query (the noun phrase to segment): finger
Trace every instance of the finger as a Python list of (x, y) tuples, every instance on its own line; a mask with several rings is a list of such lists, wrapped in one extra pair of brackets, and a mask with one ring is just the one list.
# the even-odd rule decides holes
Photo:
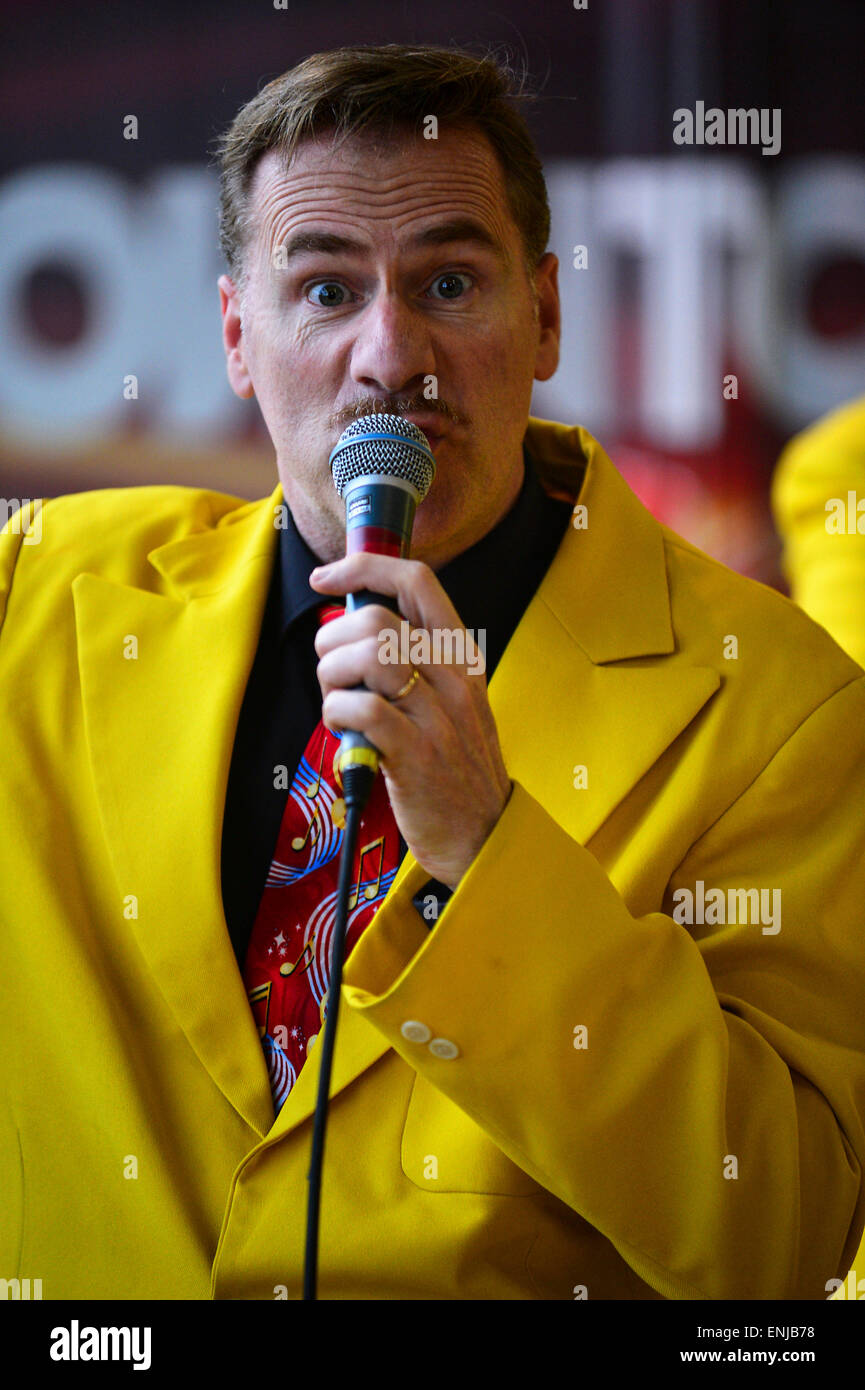
[(400, 615), (379, 604), (370, 604), (322, 624), (317, 631), (314, 641), (315, 651), (321, 656), (341, 645), (392, 631), (397, 631), (401, 620)]
[[(358, 585), (385, 591), (397, 590), (396, 605), (404, 616), (396, 631), (393, 615), (380, 605), (369, 605), (394, 631), (398, 637), (382, 655), (385, 662), (408, 661), (424, 668), (431, 683), (443, 691), (456, 673), (476, 677), (485, 675), (485, 654), (465, 628), (456, 610), (432, 570), (423, 563), (368, 553), (357, 553), (333, 564), (321, 582), (334, 590), (351, 592)], [(341, 627), (343, 619), (336, 619), (323, 629), (326, 635), (316, 639), (316, 650), (322, 654), (343, 639), (348, 630), (354, 635), (371, 631), (373, 620), (366, 626)], [(384, 625), (379, 630), (383, 644), (388, 632)], [(314, 571), (309, 581), (316, 586), (319, 580)]]
[(397, 601), (394, 607), (415, 627), (431, 628), (436, 626), (454, 628), (463, 626), (459, 616), (432, 570), (424, 562), (380, 555), (370, 552), (358, 552), (312, 572), (309, 581), (311, 587), (322, 592), (346, 594), (364, 589), (383, 594), (393, 594)]
[(412, 677), (412, 664), (384, 663), (381, 659), (381, 645), (376, 635), (333, 649), (322, 657), (318, 664), (317, 675), (324, 700), (332, 689), (349, 689), (359, 684), (392, 700)]
[(380, 694), (361, 690), (336, 689), (329, 692), (322, 705), (322, 722), (335, 733), (353, 731), (362, 734), (378, 749), (383, 759), (398, 765), (411, 756), (419, 748), (419, 731), (424, 726), (418, 722), (423, 716), (422, 704), (411, 707), (420, 685), (419, 680), (411, 693), (397, 704), (393, 704)]
[[(484, 656), (465, 629), (434, 629), (432, 635), (422, 628), (412, 629), (406, 619), (398, 619), (379, 606), (375, 611), (388, 621), (378, 628), (376, 616), (365, 610), (347, 619), (335, 619), (320, 630), (315, 639), (315, 648), (321, 659), (345, 648), (358, 648), (351, 669), (357, 672), (356, 680), (341, 680), (339, 674), (348, 668), (327, 666), (322, 673), (332, 685), (363, 683), (369, 688), (392, 696), (409, 678), (413, 668), (418, 669), (447, 704), (450, 694), (466, 681), (474, 698), (485, 698), (486, 689)], [(381, 677), (381, 667), (403, 673), (403, 681), (399, 684)]]

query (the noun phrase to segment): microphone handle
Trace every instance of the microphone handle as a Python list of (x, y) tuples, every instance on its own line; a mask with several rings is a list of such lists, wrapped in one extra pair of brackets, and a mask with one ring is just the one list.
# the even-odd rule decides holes
[[(346, 515), (346, 554), (367, 551), (407, 558), (410, 552), (410, 543), (417, 501), (416, 490), (402, 479), (373, 475), (359, 477), (345, 489)], [(346, 731), (341, 738), (334, 768), (341, 778), (347, 767), (362, 766), (370, 768), (373, 776), (378, 772), (380, 753), (361, 733)], [(367, 589), (346, 595), (346, 612), (352, 612), (370, 604), (380, 604), (393, 611), (395, 604), (395, 596), (380, 594)], [(362, 684), (354, 689), (365, 689)]]
[(351, 612), (371, 604), (379, 604), (394, 612), (395, 596), (379, 594), (369, 590), (362, 590), (355, 593), (349, 593), (346, 597), (346, 611)]
[[(371, 767), (374, 773), (378, 771), (380, 752), (363, 734), (348, 730), (343, 733), (340, 740), (340, 748), (337, 758), (337, 765), (340, 775), (346, 766), (365, 765)], [(392, 609), (394, 601), (394, 595), (382, 595), (366, 589), (346, 595), (346, 611), (351, 612), (371, 604), (379, 604)], [(367, 689), (361, 684), (351, 688), (357, 690)]]

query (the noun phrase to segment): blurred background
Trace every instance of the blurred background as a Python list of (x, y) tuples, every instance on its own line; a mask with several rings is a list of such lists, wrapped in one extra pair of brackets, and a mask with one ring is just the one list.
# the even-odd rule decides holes
[[(540, 95), (528, 117), (547, 170), (564, 313), (563, 354), (557, 376), (536, 390), (533, 414), (587, 426), (658, 518), (735, 569), (786, 591), (768, 497), (772, 471), (785, 440), (821, 414), (865, 391), (865, 5), (862, 0), (585, 0), (544, 1), (438, 0), (428, 7), (406, 0), (167, 3), (5, 4), (0, 117), (0, 498), (19, 499), (142, 483), (194, 484), (250, 499), (270, 494), (276, 482), (275, 456), (254, 401), (238, 401), (227, 385), (220, 334), (215, 168), (209, 163), (212, 141), (260, 86), (312, 52), (349, 43), (424, 42), (503, 46), (528, 67)], [(762, 110), (781, 148), (763, 153), (763, 144), (676, 144), (674, 111), (713, 109)]]

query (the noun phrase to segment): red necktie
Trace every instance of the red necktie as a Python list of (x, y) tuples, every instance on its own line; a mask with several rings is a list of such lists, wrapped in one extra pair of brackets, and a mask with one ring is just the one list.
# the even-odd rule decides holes
[[(266, 1056), (275, 1113), (279, 1114), (322, 1027), (326, 1016), (340, 854), (345, 829), (345, 806), (332, 768), (340, 740), (319, 722), (306, 747), (289, 792), (272, 861), (252, 931), (243, 976)], [(361, 820), (353, 867), (346, 936), (345, 960), (378, 909), (392, 883), (400, 861), (400, 839), (382, 775), (377, 777)], [(319, 609), (319, 624), (343, 614), (344, 607), (328, 604)]]

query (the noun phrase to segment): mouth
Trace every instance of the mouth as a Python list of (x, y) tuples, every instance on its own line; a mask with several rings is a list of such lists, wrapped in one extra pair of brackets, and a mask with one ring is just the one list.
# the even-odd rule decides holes
[[(432, 416), (428, 414), (417, 413), (399, 416), (403, 419), (419, 428), (426, 438), (431, 450), (433, 450), (445, 440), (452, 425), (440, 415)], [(337, 437), (333, 441), (334, 446), (339, 442)], [(371, 415), (379, 412), (370, 412)]]
[(433, 420), (419, 416), (407, 415), (403, 417), (409, 422), (417, 426), (425, 435), (432, 450), (441, 441), (445, 433), (440, 417)]

